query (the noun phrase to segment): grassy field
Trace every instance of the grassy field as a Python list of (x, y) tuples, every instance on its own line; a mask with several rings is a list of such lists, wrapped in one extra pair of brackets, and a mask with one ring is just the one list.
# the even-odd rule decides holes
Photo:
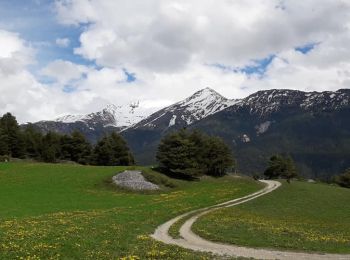
[(197, 182), (190, 182), (170, 179), (145, 168), (140, 168), (147, 171), (147, 178), (151, 178), (164, 186), (164, 191), (147, 194), (139, 194), (115, 188), (110, 182), (112, 176), (126, 168), (119, 167), (92, 167), (88, 166), (23, 163), (1, 163), (0, 171), (0, 259), (184, 259), (205, 259), (208, 255), (200, 253), (196, 253), (176, 247), (164, 245), (153, 240), (149, 236), (157, 226), (175, 216), (193, 209), (208, 206), (250, 193), (261, 188), (257, 182), (230, 177), (217, 179), (207, 178)]
[(196, 233), (210, 240), (255, 247), (279, 248), (297, 251), (301, 250), (321, 252), (344, 253), (350, 253), (350, 190), (323, 184), (315, 184), (303, 182), (293, 182), (289, 185), (283, 182), (282, 187), (269, 194), (240, 206), (218, 210), (202, 217), (194, 224), (193, 229)]

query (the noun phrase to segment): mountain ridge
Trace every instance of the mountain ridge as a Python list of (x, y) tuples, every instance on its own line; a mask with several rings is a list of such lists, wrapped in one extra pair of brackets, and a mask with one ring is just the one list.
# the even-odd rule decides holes
[(215, 91), (209, 88), (204, 88), (185, 99), (155, 112), (137, 122), (126, 127), (117, 127), (112, 118), (108, 118), (108, 113), (93, 113), (88, 122), (78, 121), (65, 123), (53, 121), (42, 121), (34, 124), (43, 132), (52, 131), (67, 133), (78, 130), (85, 134), (91, 142), (95, 142), (105, 134), (114, 131), (120, 132), (128, 143), (138, 163), (146, 165), (154, 164), (156, 149), (162, 137), (171, 132), (183, 128), (198, 129), (210, 135), (220, 136), (232, 149), (238, 162), (238, 170), (244, 173), (253, 174), (263, 171), (269, 156), (279, 153), (291, 155), (296, 161), (303, 176), (326, 178), (341, 171), (350, 166), (350, 89), (340, 89), (336, 91), (312, 92), (307, 92), (295, 90), (275, 89), (256, 92), (242, 99), (227, 99)]

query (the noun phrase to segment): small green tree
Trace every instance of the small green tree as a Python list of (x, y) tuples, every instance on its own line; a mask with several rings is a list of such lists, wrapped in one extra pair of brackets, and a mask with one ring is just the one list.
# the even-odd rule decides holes
[(347, 169), (344, 173), (340, 175), (335, 178), (335, 182), (342, 187), (349, 188), (350, 188), (350, 168), (348, 169)]
[(270, 179), (278, 178), (279, 177), (286, 178), (288, 183), (289, 183), (291, 179), (297, 176), (297, 171), (294, 163), (291, 157), (284, 157), (280, 155), (275, 155), (270, 158), (268, 168), (265, 170), (264, 175)]

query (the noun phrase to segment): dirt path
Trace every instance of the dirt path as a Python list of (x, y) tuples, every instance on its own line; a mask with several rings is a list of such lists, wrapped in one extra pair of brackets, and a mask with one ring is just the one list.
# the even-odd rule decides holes
[[(152, 237), (157, 240), (167, 244), (177, 245), (188, 249), (205, 252), (210, 252), (214, 254), (225, 256), (242, 257), (261, 259), (281, 259), (292, 260), (299, 259), (322, 260), (327, 259), (350, 260), (350, 255), (326, 254), (317, 254), (297, 252), (282, 251), (266, 249), (258, 249), (232, 245), (217, 243), (206, 240), (193, 233), (191, 230), (192, 225), (199, 217), (217, 209), (225, 207), (230, 207), (241, 204), (259, 197), (271, 192), (279, 187), (282, 183), (275, 181), (264, 181), (263, 182), (268, 185), (265, 188), (257, 192), (246, 196), (210, 207), (189, 212), (174, 218), (163, 224), (158, 227)], [(182, 218), (194, 214), (181, 226), (180, 231), (181, 239), (172, 238), (169, 234), (169, 228), (176, 222)]]

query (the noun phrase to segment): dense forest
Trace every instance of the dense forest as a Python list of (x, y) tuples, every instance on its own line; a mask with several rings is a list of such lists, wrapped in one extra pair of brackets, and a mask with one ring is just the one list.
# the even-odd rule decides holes
[(53, 132), (43, 134), (32, 125), (27, 125), (24, 129), (20, 128), (15, 117), (8, 112), (0, 118), (0, 161), (7, 161), (11, 158), (27, 159), (31, 159), (39, 161), (55, 163), (65, 161), (70, 161), (82, 164), (101, 165), (111, 166), (114, 165), (130, 165), (134, 164), (134, 159), (124, 139), (115, 132), (105, 136), (93, 146), (86, 139), (84, 135), (77, 131), (69, 135), (64, 135)]

